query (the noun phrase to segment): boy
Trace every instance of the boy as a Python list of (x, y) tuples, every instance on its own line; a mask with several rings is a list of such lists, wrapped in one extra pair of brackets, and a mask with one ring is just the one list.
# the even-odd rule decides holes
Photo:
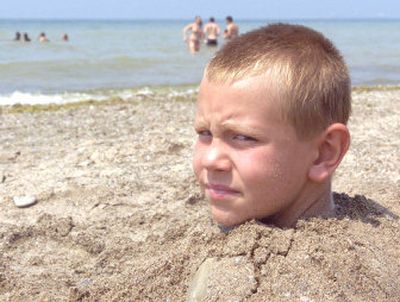
[(210, 204), (213, 219), (219, 224), (226, 227), (235, 226), (253, 218), (282, 227), (293, 227), (298, 219), (314, 216), (332, 216), (335, 212), (331, 191), (331, 177), (350, 146), (350, 134), (346, 126), (351, 110), (351, 85), (347, 68), (338, 50), (321, 34), (304, 26), (284, 24), (273, 24), (240, 36), (224, 46), (207, 65), (200, 87), (195, 122), (195, 127), (198, 137), (194, 151), (193, 166), (195, 174)]

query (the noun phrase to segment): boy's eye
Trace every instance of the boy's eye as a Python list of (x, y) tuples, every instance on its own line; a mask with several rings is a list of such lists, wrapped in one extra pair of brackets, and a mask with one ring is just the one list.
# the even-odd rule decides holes
[(234, 135), (233, 139), (238, 141), (249, 142), (253, 142), (258, 141), (254, 138), (249, 136), (238, 134), (236, 135)]
[(208, 130), (198, 130), (196, 131), (200, 139), (207, 139), (211, 137), (212, 137), (212, 135), (210, 131)]

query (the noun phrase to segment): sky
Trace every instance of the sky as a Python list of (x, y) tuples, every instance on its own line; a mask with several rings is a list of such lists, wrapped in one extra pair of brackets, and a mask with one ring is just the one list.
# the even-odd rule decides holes
[(213, 16), (217, 18), (222, 18), (230, 14), (236, 19), (273, 19), (277, 20), (292, 19), (322, 19), (333, 18), (337, 19), (358, 18), (384, 18), (393, 19), (400, 18), (400, 0), (394, 0), (197, 0), (193, 1), (175, 0), (51, 0), (1, 0), (0, 13), (0, 19), (190, 19), (197, 14), (204, 17)]

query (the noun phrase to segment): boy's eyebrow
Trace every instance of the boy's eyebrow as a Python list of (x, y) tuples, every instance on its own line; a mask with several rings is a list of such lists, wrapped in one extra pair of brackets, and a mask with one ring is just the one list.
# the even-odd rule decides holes
[[(265, 131), (262, 130), (258, 128), (245, 124), (239, 124), (235, 121), (227, 120), (221, 124), (222, 131), (227, 131), (245, 134), (258, 137), (263, 136), (265, 136)], [(194, 124), (194, 128), (196, 129), (207, 128), (208, 130), (209, 124), (203, 119), (205, 118), (196, 118)]]
[(195, 118), (194, 124), (194, 128), (200, 128), (207, 127), (207, 124), (205, 120), (203, 119), (205, 118)]
[(265, 134), (262, 130), (252, 126), (245, 124), (237, 124), (239, 123), (232, 121), (228, 120), (222, 123), (222, 125), (223, 129), (229, 131), (230, 131), (247, 134), (258, 136)]

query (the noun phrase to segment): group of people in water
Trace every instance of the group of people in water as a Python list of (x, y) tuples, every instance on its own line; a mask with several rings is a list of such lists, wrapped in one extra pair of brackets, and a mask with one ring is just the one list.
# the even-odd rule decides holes
[[(219, 25), (216, 22), (214, 17), (209, 17), (209, 22), (205, 25), (203, 30), (203, 22), (200, 16), (196, 16), (193, 23), (186, 25), (183, 30), (183, 38), (185, 42), (187, 42), (189, 50), (192, 53), (198, 52), (200, 48), (201, 41), (204, 40), (205, 44), (209, 46), (218, 46), (218, 37), (220, 36), (221, 32)], [(223, 33), (224, 39), (229, 40), (236, 38), (239, 34), (239, 28), (234, 22), (232, 16), (227, 16), (225, 19), (226, 23), (226, 27)]]
[[(15, 36), (14, 41), (18, 41), (29, 42), (32, 40), (26, 32), (22, 34), (21, 33), (17, 31), (15, 34)], [(44, 32), (41, 32), (38, 38), (39, 43), (40, 42), (48, 42), (51, 40), (49, 40)], [(69, 37), (67, 34), (63, 34), (62, 39), (62, 41), (66, 41), (65, 42), (69, 41)]]

